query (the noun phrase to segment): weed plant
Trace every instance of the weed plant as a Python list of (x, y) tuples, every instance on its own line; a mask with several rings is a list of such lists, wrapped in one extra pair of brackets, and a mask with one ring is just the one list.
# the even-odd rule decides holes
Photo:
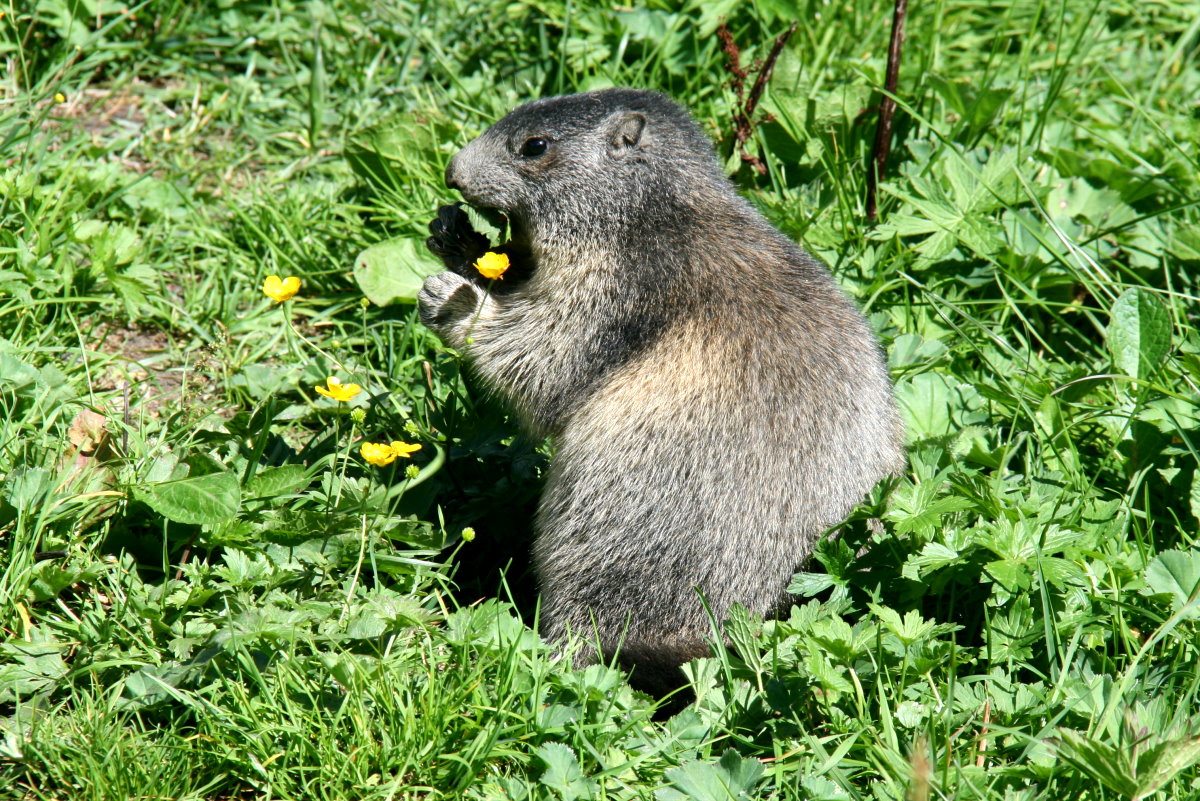
[[(896, 133), (874, 227), (864, 221), (865, 172), (884, 72), (891, 6), (881, 0), (689, 0), (617, 6), (549, 0), (514, 3), (257, 0), (253, 2), (0, 2), (0, 695), (0, 798), (21, 799), (832, 799), (1200, 799), (1200, 469), (1200, 208), (1200, 17), (1189, 0), (912, 3), (901, 70)], [(527, 554), (531, 512), (552, 444), (524, 439), (417, 320), (411, 298), (429, 264), (420, 242), (437, 205), (454, 200), (440, 179), (449, 156), (509, 108), (534, 97), (612, 85), (663, 89), (693, 109), (743, 190), (776, 224), (824, 258), (882, 335), (909, 430), (910, 471), (868, 499), (793, 581), (794, 606), (774, 621), (735, 611), (711, 657), (689, 664), (696, 701), (667, 721), (607, 665), (574, 671), (539, 642)], [(759, 176), (734, 151), (730, 78), (715, 29), (724, 20), (748, 65), (795, 19), (801, 24), (776, 65), (749, 148), (769, 167)], [(380, 468), (360, 457), (363, 441), (421, 446)], [(299, 294), (278, 304), (260, 291), (268, 274), (301, 279)], [(331, 375), (361, 390), (344, 402), (315, 393)]]

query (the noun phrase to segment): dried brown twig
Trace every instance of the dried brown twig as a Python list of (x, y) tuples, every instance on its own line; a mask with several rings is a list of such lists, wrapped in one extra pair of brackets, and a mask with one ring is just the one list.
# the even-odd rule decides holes
[[(740, 51), (725, 23), (721, 23), (717, 30), (717, 34), (727, 58), (727, 69), (731, 76), (731, 84), (737, 99), (732, 119), (734, 124), (734, 135), (742, 160), (762, 175), (766, 173), (766, 167), (758, 157), (748, 152), (746, 145), (753, 133), (753, 129), (762, 120), (754, 120), (757, 108), (778, 59), (786, 43), (798, 27), (798, 22), (793, 22), (786, 31), (777, 36), (767, 58), (761, 61), (756, 60), (748, 70), (741, 66)], [(755, 79), (747, 97), (745, 85), (751, 73), (755, 73)]]
[(894, 95), (897, 87), (900, 56), (904, 33), (904, 27), (907, 9), (907, 0), (895, 0), (885, 82), (885, 92), (879, 107), (879, 117), (871, 157), (867, 171), (866, 217), (869, 221), (874, 222), (877, 215), (877, 183), (884, 175), (892, 134), (892, 128), (895, 109)]

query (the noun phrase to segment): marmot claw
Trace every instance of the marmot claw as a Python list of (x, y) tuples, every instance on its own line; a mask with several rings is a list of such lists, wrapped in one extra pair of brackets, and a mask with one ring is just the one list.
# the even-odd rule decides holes
[(443, 331), (459, 320), (473, 314), (479, 299), (478, 293), (472, 284), (461, 275), (448, 271), (431, 275), (426, 279), (418, 296), (419, 315), (422, 323), (436, 331)]
[(471, 276), (470, 268), (475, 261), (490, 249), (490, 243), (487, 237), (474, 229), (469, 216), (461, 209), (462, 203), (439, 206), (437, 217), (429, 223), (430, 236), (426, 241), (426, 245), (432, 253), (440, 258), (448, 269), (462, 276)]

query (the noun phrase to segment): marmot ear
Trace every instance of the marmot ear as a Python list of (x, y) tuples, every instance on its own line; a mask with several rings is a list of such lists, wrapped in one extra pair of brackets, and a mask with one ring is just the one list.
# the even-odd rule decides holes
[(644, 150), (649, 144), (646, 118), (642, 113), (634, 111), (624, 111), (611, 115), (609, 123), (609, 154), (615, 157), (622, 157), (636, 151)]

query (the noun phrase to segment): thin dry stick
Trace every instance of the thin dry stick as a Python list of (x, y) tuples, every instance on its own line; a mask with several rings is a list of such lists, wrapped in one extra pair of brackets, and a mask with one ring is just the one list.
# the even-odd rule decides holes
[(866, 215), (869, 222), (875, 222), (877, 215), (877, 183), (884, 175), (892, 134), (892, 126), (895, 109), (894, 95), (897, 87), (899, 63), (907, 8), (907, 0), (895, 0), (894, 10), (885, 82), (886, 93), (882, 98), (879, 109), (879, 118), (872, 150), (872, 156), (867, 173)]
[(928, 755), (928, 744), (924, 737), (917, 737), (910, 759), (912, 771), (912, 778), (907, 798), (911, 801), (928, 801), (932, 782), (932, 767)]
[[(740, 51), (726, 25), (722, 23), (718, 28), (717, 33), (727, 58), (727, 70), (731, 76), (731, 84), (737, 98), (733, 119), (735, 137), (743, 162), (749, 164), (760, 174), (766, 174), (766, 167), (759, 158), (749, 153), (745, 145), (752, 135), (755, 124), (754, 117), (759, 102), (783, 48), (798, 27), (798, 22), (793, 22), (785, 32), (777, 36), (765, 61), (753, 63), (751, 70), (742, 69), (740, 62)], [(745, 83), (751, 71), (756, 71), (756, 76), (748, 97), (745, 92)]]
[(983, 723), (980, 731), (977, 757), (975, 765), (979, 768), (984, 768), (986, 761), (986, 752), (988, 748), (988, 738), (990, 719), (990, 698), (985, 703), (983, 713)]

